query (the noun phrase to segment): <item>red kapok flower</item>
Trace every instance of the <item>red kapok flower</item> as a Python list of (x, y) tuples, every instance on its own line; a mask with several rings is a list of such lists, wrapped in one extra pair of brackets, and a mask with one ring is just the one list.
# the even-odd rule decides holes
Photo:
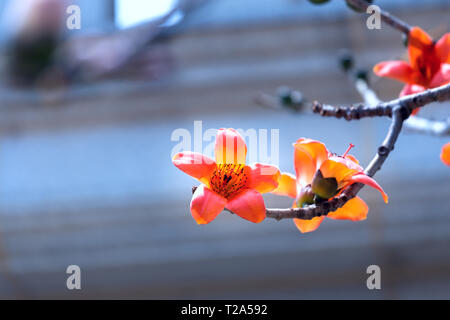
[(420, 92), (424, 90), (441, 86), (450, 83), (450, 33), (446, 33), (440, 40), (436, 42), (424, 31), (418, 27), (413, 27), (410, 31), (408, 39), (408, 47), (409, 63), (404, 61), (387, 61), (379, 63), (373, 68), (375, 74), (382, 77), (388, 77), (406, 83), (400, 94), (400, 97)]
[[(286, 173), (282, 173), (279, 182), (278, 188), (273, 193), (287, 196), (297, 199), (292, 207), (301, 207), (331, 199), (340, 194), (345, 188), (354, 183), (363, 183), (375, 188), (380, 191), (386, 204), (389, 199), (377, 182), (363, 172), (363, 168), (359, 166), (358, 161), (352, 156), (347, 154), (352, 145), (343, 156), (338, 156), (333, 154), (328, 151), (323, 143), (309, 139), (301, 138), (294, 145), (294, 163), (296, 176)], [(366, 218), (368, 211), (368, 207), (364, 201), (359, 197), (355, 197), (350, 200), (342, 207), (335, 211), (328, 214), (327, 217), (334, 219), (343, 219), (355, 221), (362, 220)], [(294, 219), (296, 226), (302, 233), (316, 230), (325, 217), (316, 217), (310, 220)]]
[(450, 142), (447, 142), (442, 148), (441, 154), (440, 157), (443, 163), (447, 165), (448, 166), (450, 166)]
[(207, 224), (216, 218), (218, 214), (226, 208), (243, 218), (257, 224), (266, 218), (266, 210), (263, 198), (261, 194), (272, 191), (277, 187), (280, 173), (277, 167), (259, 163), (248, 166), (245, 163), (247, 148), (244, 140), (235, 129), (220, 129), (216, 135), (215, 152), (215, 161), (204, 155), (194, 152), (180, 152), (173, 157), (172, 162), (178, 168), (203, 183), (194, 192), (190, 206), (192, 215), (198, 224)]

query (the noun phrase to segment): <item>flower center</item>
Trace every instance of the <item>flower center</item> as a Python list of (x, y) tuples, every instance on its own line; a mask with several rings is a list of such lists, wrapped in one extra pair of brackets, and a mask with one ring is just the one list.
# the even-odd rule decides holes
[(248, 171), (247, 167), (243, 164), (217, 164), (217, 168), (214, 172), (210, 181), (210, 186), (213, 191), (227, 199), (235, 195), (245, 187), (247, 186), (248, 178)]

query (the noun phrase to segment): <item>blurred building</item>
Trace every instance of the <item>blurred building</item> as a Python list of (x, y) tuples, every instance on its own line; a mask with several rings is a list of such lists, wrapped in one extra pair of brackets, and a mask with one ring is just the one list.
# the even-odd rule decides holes
[[(171, 164), (172, 132), (178, 128), (185, 128), (193, 133), (194, 120), (202, 120), (203, 129), (226, 127), (280, 130), (280, 169), (293, 172), (291, 143), (302, 136), (320, 139), (337, 153), (344, 152), (349, 142), (355, 143), (354, 153), (366, 166), (384, 136), (389, 122), (385, 119), (368, 119), (353, 122), (310, 115), (265, 109), (254, 104), (254, 97), (261, 92), (273, 93), (280, 84), (299, 89), (308, 99), (337, 104), (359, 102), (360, 98), (337, 66), (337, 54), (342, 47), (353, 50), (359, 67), (369, 69), (378, 61), (396, 59), (404, 50), (399, 32), (383, 24), (381, 30), (366, 30), (364, 16), (348, 11), (342, 0), (318, 7), (305, 1), (255, 0), (214, 0), (197, 9), (169, 33), (164, 45), (175, 59), (175, 70), (155, 81), (136, 80), (125, 73), (90, 83), (79, 83), (61, 90), (20, 89), (2, 86), (0, 93), (0, 298), (291, 298), (450, 298), (450, 206), (448, 202), (450, 171), (439, 161), (439, 152), (446, 139), (403, 132), (394, 151), (376, 177), (391, 199), (387, 206), (376, 191), (366, 189), (362, 192), (370, 207), (368, 220), (360, 222), (326, 220), (315, 233), (301, 235), (290, 221), (265, 221), (257, 226), (224, 212), (209, 226), (197, 226), (189, 214), (191, 187), (197, 183)], [(448, 1), (380, 1), (376, 2), (408, 22), (440, 35), (449, 30), (448, 19), (450, 8)], [(79, 1), (82, 11), (89, 16), (81, 31), (112, 29), (115, 8), (107, 1)], [(401, 84), (372, 76), (372, 82), (383, 100), (397, 97)], [(70, 292), (66, 287), (68, 265), (80, 265), (82, 272), (82, 290)], [(366, 268), (374, 263), (382, 269), (382, 290), (368, 290)], [(423, 116), (448, 117), (449, 103), (424, 109)], [(290, 206), (292, 200), (266, 195), (268, 207)]]

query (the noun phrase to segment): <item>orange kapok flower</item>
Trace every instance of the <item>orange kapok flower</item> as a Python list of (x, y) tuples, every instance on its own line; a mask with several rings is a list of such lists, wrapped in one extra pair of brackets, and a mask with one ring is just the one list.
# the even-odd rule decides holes
[[(424, 91), (424, 90), (441, 86), (450, 83), (450, 33), (447, 33), (436, 42), (424, 31), (418, 27), (412, 27), (408, 37), (408, 47), (409, 63), (404, 61), (387, 61), (379, 63), (373, 67), (374, 73), (381, 77), (388, 77), (406, 83), (400, 94), (400, 97)], [(413, 115), (419, 110), (415, 109)]]
[(244, 140), (235, 129), (220, 129), (216, 135), (215, 150), (215, 160), (196, 152), (181, 152), (175, 155), (172, 160), (173, 164), (182, 171), (199, 180), (202, 184), (195, 190), (190, 204), (191, 214), (198, 224), (207, 224), (216, 218), (218, 214), (226, 208), (241, 217), (257, 224), (266, 218), (266, 210), (263, 198), (261, 194), (272, 191), (277, 187), (280, 173), (277, 167), (259, 163), (247, 166), (245, 162), (247, 147)]
[(450, 142), (447, 142), (442, 148), (441, 154), (440, 157), (443, 163), (447, 165), (448, 166), (450, 166)]
[[(293, 207), (301, 207), (329, 200), (337, 196), (346, 188), (354, 183), (362, 183), (370, 186), (380, 191), (386, 204), (389, 198), (375, 180), (365, 174), (362, 168), (354, 157), (347, 153), (353, 146), (352, 144), (344, 155), (340, 156), (333, 154), (328, 151), (323, 143), (311, 139), (301, 138), (294, 145), (294, 163), (296, 176), (286, 173), (282, 173), (279, 182), (279, 186), (272, 193), (291, 197), (296, 199), (294, 203)], [(342, 219), (356, 221), (365, 219), (368, 212), (368, 207), (364, 201), (358, 197), (354, 197), (347, 202), (344, 206), (326, 216), (333, 219)], [(294, 219), (295, 224), (302, 233), (308, 232), (316, 230), (325, 217), (321, 216), (310, 220)]]

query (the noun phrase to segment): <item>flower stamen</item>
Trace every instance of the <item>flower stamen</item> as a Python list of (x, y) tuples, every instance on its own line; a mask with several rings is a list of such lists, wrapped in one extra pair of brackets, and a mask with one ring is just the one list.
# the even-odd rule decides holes
[(248, 176), (246, 170), (246, 166), (243, 164), (218, 164), (217, 167), (212, 176), (210, 182), (211, 189), (218, 194), (228, 199), (235, 195), (245, 187), (247, 186)]
[(352, 148), (356, 146), (355, 145), (354, 146), (351, 142), (348, 148), (342, 156), (344, 159), (346, 155), (347, 157), (347, 155)]

